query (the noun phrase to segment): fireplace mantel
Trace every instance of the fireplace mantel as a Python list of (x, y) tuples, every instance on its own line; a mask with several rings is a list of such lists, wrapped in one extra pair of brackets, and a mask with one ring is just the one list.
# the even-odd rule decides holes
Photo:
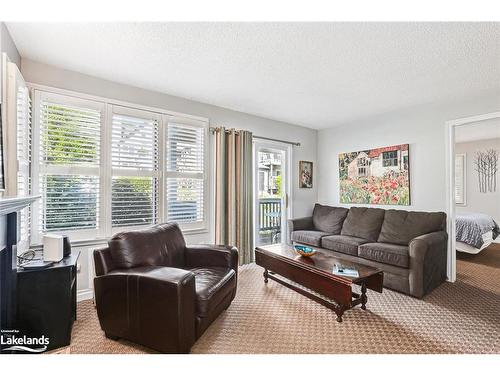
[(1, 198), (0, 199), (0, 215), (5, 215), (10, 213), (19, 211), (37, 200), (41, 196), (29, 196), (27, 197)]

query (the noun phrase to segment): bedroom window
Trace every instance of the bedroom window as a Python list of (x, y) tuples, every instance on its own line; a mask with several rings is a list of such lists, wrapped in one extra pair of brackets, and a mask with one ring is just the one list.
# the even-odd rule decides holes
[(82, 98), (75, 93), (65, 94), (33, 89), (34, 111), (32, 178), (34, 195), (41, 195), (42, 199), (34, 204), (34, 219), (31, 227), (33, 245), (40, 243), (44, 233), (51, 232), (68, 234), (72, 240), (89, 240), (108, 237), (120, 230), (169, 221), (177, 221), (184, 230), (207, 230), (207, 215), (206, 134), (209, 122), (188, 117), (183, 117), (144, 108), (134, 108), (100, 98), (86, 96)]
[(459, 205), (466, 205), (466, 154), (457, 154), (455, 157), (455, 203)]
[(398, 152), (396, 151), (386, 151), (388, 152), (383, 152), (382, 157), (383, 155), (383, 167), (398, 166)]

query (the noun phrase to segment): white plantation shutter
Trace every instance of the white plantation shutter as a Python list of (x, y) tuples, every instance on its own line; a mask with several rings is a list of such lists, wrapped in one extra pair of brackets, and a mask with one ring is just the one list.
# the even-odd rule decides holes
[(132, 110), (114, 106), (112, 121), (112, 185), (111, 198), (112, 202), (111, 217), (113, 227), (121, 227), (153, 224), (158, 221), (158, 188), (159, 172), (158, 161), (159, 124), (158, 115), (145, 111)]
[[(74, 241), (106, 238), (116, 232), (168, 221), (180, 222), (183, 230), (207, 230), (207, 138), (208, 122), (188, 116), (174, 116), (160, 110), (139, 108), (100, 98), (93, 100), (89, 96), (52, 89), (33, 88), (34, 107), (33, 111), (34, 127), (32, 132), (33, 154), (31, 165), (32, 181), (32, 194), (42, 196), (41, 200), (33, 205), (32, 217), (37, 219), (32, 222), (33, 243), (41, 243), (43, 233), (52, 232), (67, 234)], [(19, 145), (23, 137), (19, 133)], [(18, 151), (25, 155), (20, 146)]]
[(457, 154), (455, 157), (455, 204), (466, 205), (466, 154)]
[(96, 229), (98, 225), (99, 189), (99, 176), (72, 175), (48, 174), (44, 174), (42, 180), (42, 193), (44, 205), (44, 214), (42, 220), (42, 225), (43, 231), (69, 231), (85, 229)]
[(98, 166), (100, 159), (100, 134), (101, 112), (93, 109), (71, 106), (60, 103), (48, 101), (43, 101), (41, 107), (41, 129), (42, 159), (43, 163), (50, 165), (67, 165)]
[(203, 179), (193, 178), (167, 178), (167, 193), (168, 221), (174, 221), (180, 223), (185, 223), (202, 222), (204, 219), (204, 186)]
[[(16, 65), (9, 62), (7, 65), (7, 97), (8, 108), (7, 108), (9, 127), (7, 134), (7, 165), (6, 176), (16, 176), (10, 180), (7, 189), (7, 196), (27, 196), (31, 194), (30, 164), (31, 162), (31, 102), (29, 91), (23, 78)], [(25, 207), (19, 214), (20, 233), (18, 247), (18, 252), (21, 253), (29, 248), (31, 233), (30, 227), (31, 219), (31, 207)]]
[(90, 231), (95, 237), (99, 226), (100, 208), (100, 194), (101, 128), (103, 108), (101, 104), (91, 101), (72, 98), (60, 95), (43, 93), (38, 107), (40, 121), (39, 134), (40, 143), (39, 166), (39, 189), (42, 196), (42, 204), (40, 225), (39, 232), (47, 232)]
[(205, 170), (205, 148), (206, 126), (172, 122), (167, 126), (166, 165), (167, 174), (166, 187), (167, 220), (187, 224), (199, 224), (205, 222), (205, 181), (206, 177)]
[[(22, 86), (18, 87), (17, 98), (17, 119), (18, 125), (17, 129), (18, 171), (18, 196), (28, 196), (31, 192), (31, 179), (30, 175), (31, 155), (31, 101), (28, 88)], [(21, 241), (20, 248), (27, 251), (30, 243), (31, 233), (31, 207), (26, 207), (21, 211), (20, 220), (20, 237)]]

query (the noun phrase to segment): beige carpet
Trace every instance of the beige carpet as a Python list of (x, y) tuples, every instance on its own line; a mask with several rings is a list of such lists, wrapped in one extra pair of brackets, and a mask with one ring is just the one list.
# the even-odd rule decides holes
[[(386, 289), (382, 295), (369, 290), (368, 311), (356, 308), (345, 313), (343, 323), (336, 323), (334, 312), (270, 280), (266, 286), (263, 282), (262, 269), (254, 264), (240, 267), (238, 294), (229, 309), (221, 315), (192, 348), (192, 353), (500, 353), (500, 245), (494, 245), (475, 256), (459, 256), (457, 263), (458, 280), (454, 283), (445, 283), (421, 301)], [(74, 326), (72, 343), (69, 349), (70, 353), (142, 353), (151, 351), (123, 340), (115, 341), (106, 339), (100, 328), (92, 301), (85, 301), (78, 304), (78, 319)]]

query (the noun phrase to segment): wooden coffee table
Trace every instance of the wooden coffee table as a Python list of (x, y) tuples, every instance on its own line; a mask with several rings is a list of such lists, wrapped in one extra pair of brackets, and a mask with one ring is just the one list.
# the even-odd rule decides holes
[[(358, 305), (365, 311), (367, 301), (366, 290), (370, 289), (382, 294), (383, 288), (383, 272), (379, 269), (348, 261), (335, 257), (327, 250), (317, 249), (317, 253), (311, 257), (304, 257), (297, 254), (292, 246), (281, 244), (258, 246), (255, 250), (256, 264), (264, 268), (264, 282), (267, 283), (269, 278), (331, 309), (336, 313), (338, 322), (342, 322), (342, 316), (344, 312)], [(336, 262), (348, 266), (353, 266), (357, 268), (359, 274), (357, 278), (333, 275), (333, 267)], [(352, 291), (352, 284), (361, 285), (361, 295)], [(321, 295), (321, 297), (289, 282), (285, 278), (292, 281)]]

